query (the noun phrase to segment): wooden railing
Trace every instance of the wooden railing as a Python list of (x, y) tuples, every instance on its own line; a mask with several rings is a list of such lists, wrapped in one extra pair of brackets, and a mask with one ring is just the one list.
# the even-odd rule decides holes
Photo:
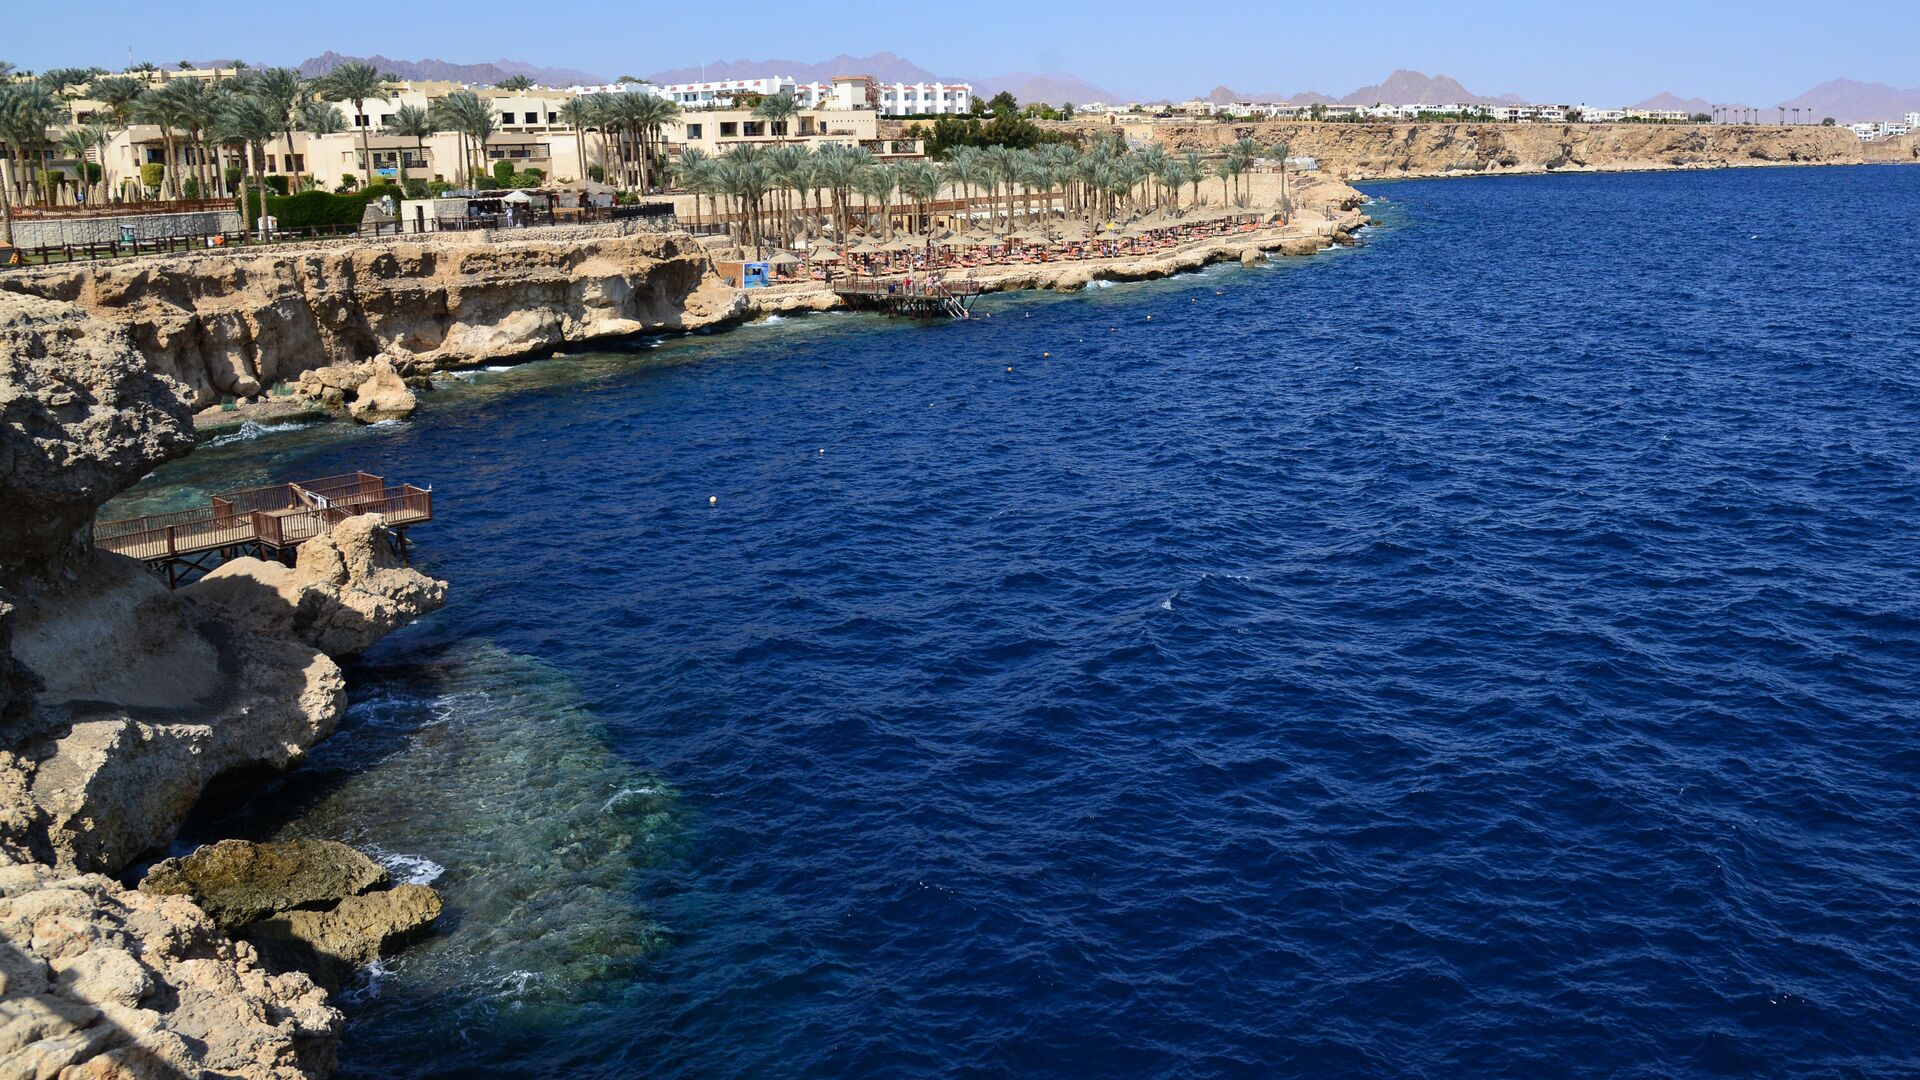
[(142, 559), (157, 559), (256, 542), (275, 549), (285, 549), (322, 534), (346, 519), (364, 514), (379, 514), (391, 525), (406, 525), (432, 519), (432, 491), (409, 484), (389, 485), (379, 476), (361, 472), (311, 481), (278, 484), (211, 497), (207, 505), (189, 510), (95, 523), (92, 534), (96, 547)]

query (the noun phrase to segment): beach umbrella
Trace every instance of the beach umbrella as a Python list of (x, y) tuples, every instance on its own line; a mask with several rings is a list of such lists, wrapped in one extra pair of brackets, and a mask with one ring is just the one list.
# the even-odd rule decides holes
[(767, 261), (772, 265), (785, 266), (798, 264), (801, 259), (790, 252), (782, 251), (771, 256)]
[(506, 203), (523, 204), (531, 203), (531, 197), (527, 195), (524, 191), (516, 190), (503, 197), (502, 201)]
[(884, 253), (886, 249), (879, 243), (868, 241), (860, 244), (852, 248), (853, 253), (865, 255), (878, 254)]

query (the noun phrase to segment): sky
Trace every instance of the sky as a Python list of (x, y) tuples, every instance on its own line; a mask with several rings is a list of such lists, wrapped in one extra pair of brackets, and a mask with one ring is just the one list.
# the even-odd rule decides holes
[(945, 77), (984, 77), (1019, 71), (1067, 71), (1127, 98), (1188, 97), (1224, 84), (1242, 93), (1315, 90), (1339, 95), (1383, 79), (1397, 67), (1453, 76), (1477, 94), (1516, 93), (1529, 100), (1624, 105), (1666, 90), (1716, 101), (1778, 102), (1835, 77), (1920, 87), (1920, 4), (1909, 0), (1838, 0), (1821, 4), (1757, 1), (1734, 5), (1686, 0), (1625, 0), (1577, 4), (1514, 0), (1367, 0), (1363, 3), (1063, 3), (937, 2), (829, 5), (638, 3), (470, 0), (458, 5), (386, 4), (365, 18), (341, 18), (337, 9), (307, 4), (245, 4), (229, 9), (181, 8), (145, 0), (89, 0), (85, 4), (12, 3), (0, 39), (0, 58), (28, 70), (65, 66), (125, 67), (130, 55), (159, 64), (234, 56), (259, 65), (293, 64), (322, 52), (470, 62), (505, 59), (576, 68), (611, 78), (727, 59), (820, 60), (889, 50)]

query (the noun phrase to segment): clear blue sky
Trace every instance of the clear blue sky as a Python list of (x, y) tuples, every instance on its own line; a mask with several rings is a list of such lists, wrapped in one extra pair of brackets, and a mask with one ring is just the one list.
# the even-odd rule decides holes
[(1631, 102), (1665, 89), (1715, 100), (1772, 104), (1834, 77), (1920, 86), (1920, 4), (1910, 0), (1722, 4), (1687, 0), (1629, 0), (1576, 4), (1515, 0), (1379, 1), (1330, 3), (952, 2), (945, 0), (814, 5), (469, 0), (461, 4), (246, 4), (188, 8), (139, 0), (50, 3), (23, 0), (9, 5), (0, 57), (24, 68), (125, 65), (128, 55), (162, 64), (232, 55), (256, 63), (289, 64), (324, 51), (471, 62), (507, 58), (616, 76), (734, 58), (805, 60), (889, 50), (943, 75), (974, 77), (1017, 71), (1066, 70), (1129, 97), (1185, 96), (1225, 84), (1243, 92), (1319, 90), (1340, 95), (1403, 67), (1452, 75), (1476, 92), (1599, 104)]

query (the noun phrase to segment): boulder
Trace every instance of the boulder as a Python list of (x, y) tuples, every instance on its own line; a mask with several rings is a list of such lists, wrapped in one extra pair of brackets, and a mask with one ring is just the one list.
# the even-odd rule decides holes
[(31, 563), (86, 550), (95, 509), (160, 464), (189, 452), (195, 443), (185, 387), (149, 371), (125, 327), (85, 313), (72, 304), (0, 292), (0, 508), (0, 581)]
[(231, 626), (254, 635), (297, 639), (332, 657), (359, 653), (391, 631), (443, 605), (447, 584), (407, 567), (389, 549), (386, 532), (377, 515), (363, 515), (338, 524), (330, 532), (307, 541), (300, 547), (295, 568), (248, 557), (228, 561), (182, 591), (192, 603), (217, 611)]
[(323, 986), (338, 987), (345, 984), (356, 970), (392, 953), (421, 934), (440, 916), (442, 904), (438, 893), (428, 886), (408, 883), (389, 890), (348, 897), (326, 910), (289, 910), (257, 921), (242, 931), (270, 968), (305, 971)]
[(371, 374), (358, 385), (347, 408), (353, 419), (362, 423), (373, 423), (384, 420), (406, 418), (417, 408), (417, 399), (388, 359), (383, 356), (373, 360)]
[(231, 941), (187, 898), (129, 891), (101, 875), (72, 875), (41, 864), (0, 863), (0, 1076), (162, 1078), (213, 1075), (259, 1080), (298, 1080), (331, 1072), (343, 1020), (312, 979), (298, 972), (274, 973), (262, 967), (252, 946)]
[(156, 895), (180, 895), (192, 899), (223, 929), (231, 931), (275, 913), (320, 904), (337, 903), (390, 883), (387, 870), (350, 846), (330, 840), (298, 840), (275, 843), (255, 843), (239, 840), (224, 840), (184, 856), (158, 862), (140, 883), (140, 891)]
[(1255, 267), (1268, 261), (1265, 253), (1255, 248), (1250, 247), (1242, 251), (1240, 255), (1240, 262), (1243, 267)]

